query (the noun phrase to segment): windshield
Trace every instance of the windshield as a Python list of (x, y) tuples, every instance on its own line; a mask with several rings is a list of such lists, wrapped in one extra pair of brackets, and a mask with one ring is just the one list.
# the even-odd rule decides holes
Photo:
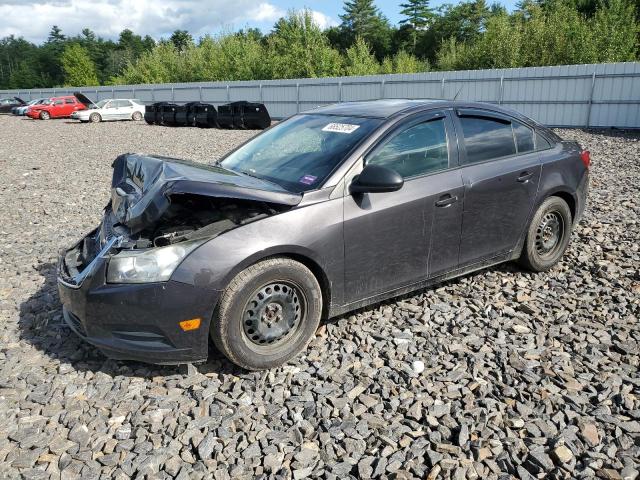
[(104, 108), (107, 103), (110, 100), (106, 99), (108, 100), (103, 100), (96, 103), (92, 108), (96, 108), (101, 109), (99, 108)]
[(290, 191), (301, 192), (318, 188), (335, 168), (358, 143), (383, 122), (378, 119), (320, 115), (309, 114), (296, 116), (275, 126), (226, 157), (220, 164), (225, 168), (269, 181), (277, 184)]

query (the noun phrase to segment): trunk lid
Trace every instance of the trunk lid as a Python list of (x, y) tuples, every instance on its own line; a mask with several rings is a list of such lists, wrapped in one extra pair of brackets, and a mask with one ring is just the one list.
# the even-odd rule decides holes
[(216, 198), (228, 198), (242, 200), (251, 200), (275, 205), (296, 206), (302, 199), (302, 195), (290, 192), (275, 184), (226, 169), (221, 166), (214, 166), (177, 159), (136, 154), (125, 154), (118, 157), (113, 164), (113, 175), (111, 193), (111, 207), (117, 222), (128, 227), (132, 233), (136, 233), (156, 223), (170, 206), (172, 196), (188, 194)]
[(73, 95), (77, 98), (78, 101), (85, 105), (86, 108), (90, 108), (96, 106), (94, 105), (96, 104), (83, 94), (79, 92), (75, 92)]

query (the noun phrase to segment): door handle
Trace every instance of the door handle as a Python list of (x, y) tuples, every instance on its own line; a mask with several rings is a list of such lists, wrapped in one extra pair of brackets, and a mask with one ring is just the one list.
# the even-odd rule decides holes
[(449, 194), (445, 194), (440, 197), (438, 201), (435, 202), (435, 206), (440, 207), (446, 207), (458, 201), (458, 197), (456, 196), (452, 196)]
[(517, 179), (518, 182), (523, 183), (527, 182), (533, 175), (533, 172), (525, 171), (524, 173), (523, 171)]

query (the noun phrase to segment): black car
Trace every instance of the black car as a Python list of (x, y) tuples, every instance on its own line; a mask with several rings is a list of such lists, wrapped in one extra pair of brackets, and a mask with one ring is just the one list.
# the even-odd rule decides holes
[(516, 260), (532, 271), (545, 271), (559, 261), (584, 210), (588, 185), (589, 153), (574, 142), (563, 141), (552, 131), (517, 113), (489, 104), (437, 101), (386, 100), (332, 105), (294, 116), (255, 137), (212, 166), (172, 159), (128, 154), (115, 159), (110, 201), (99, 227), (62, 255), (57, 278), (66, 322), (79, 335), (111, 357), (158, 363), (180, 363), (206, 360), (210, 338), (231, 361), (250, 370), (282, 365), (306, 347), (321, 320), (504, 261)]
[(17, 97), (8, 97), (4, 98), (0, 98), (0, 113), (11, 113), (12, 109), (16, 107), (25, 105), (25, 102), (21, 99)]

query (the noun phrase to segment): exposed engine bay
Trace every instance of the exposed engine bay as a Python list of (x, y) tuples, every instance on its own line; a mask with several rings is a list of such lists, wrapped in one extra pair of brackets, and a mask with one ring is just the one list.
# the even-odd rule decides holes
[(301, 201), (302, 196), (288, 191), (271, 182), (229, 170), (217, 165), (197, 164), (182, 160), (133, 154), (126, 154), (118, 157), (113, 164), (111, 199), (105, 208), (103, 220), (97, 229), (66, 253), (64, 264), (69, 278), (80, 274), (97, 257), (129, 250), (141, 250), (171, 246), (178, 243), (213, 238), (229, 230), (292, 208)]
[(122, 248), (143, 248), (160, 247), (184, 241), (206, 238), (212, 238), (224, 232), (245, 224), (270, 216), (283, 210), (283, 206), (271, 206), (263, 202), (222, 198), (214, 198), (195, 195), (176, 195), (171, 197), (170, 205), (157, 222), (132, 235), (127, 227), (118, 223), (111, 210), (111, 204), (106, 206), (104, 220), (101, 226), (101, 236), (103, 240), (115, 235), (123, 237)]

